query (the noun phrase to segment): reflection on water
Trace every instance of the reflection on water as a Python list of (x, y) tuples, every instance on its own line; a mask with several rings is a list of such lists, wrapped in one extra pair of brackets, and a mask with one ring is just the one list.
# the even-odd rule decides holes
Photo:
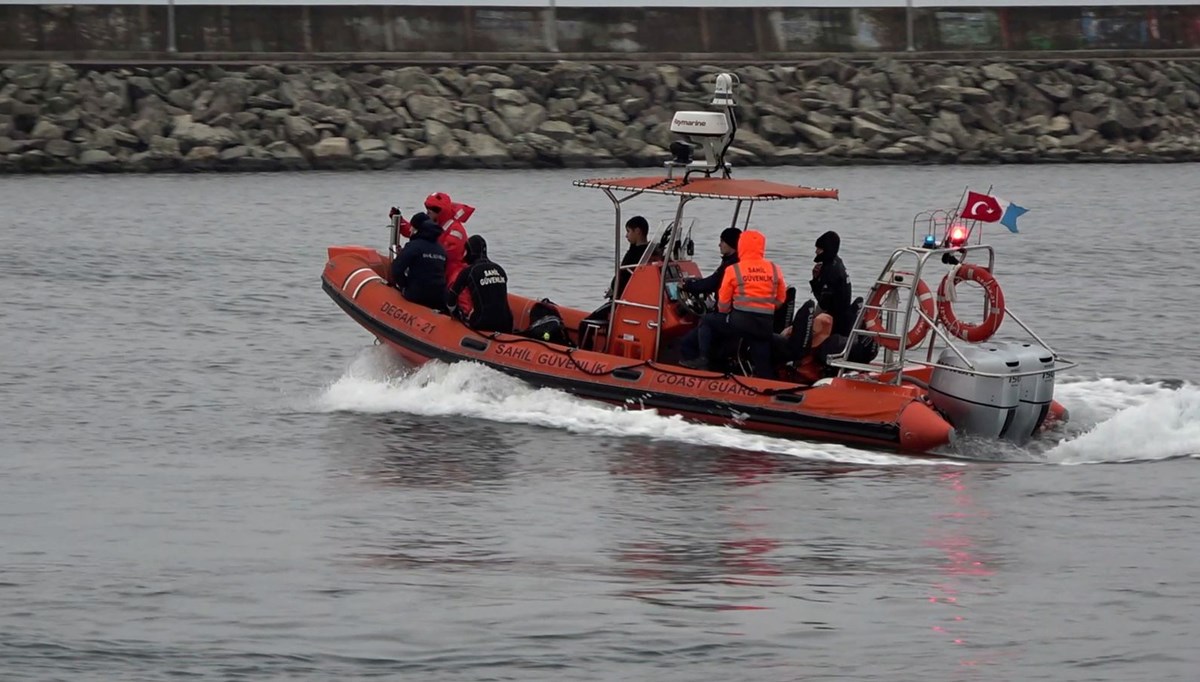
[(987, 611), (976, 609), (975, 598), (996, 590), (993, 578), (1004, 562), (988, 551), (987, 544), (990, 536), (985, 524), (991, 520), (990, 512), (980, 504), (969, 487), (985, 479), (979, 472), (952, 470), (940, 473), (937, 489), (948, 492), (949, 501), (948, 510), (937, 513), (926, 545), (939, 551), (942, 557), (937, 566), (939, 578), (931, 583), (931, 592), (928, 601), (936, 607), (932, 631), (952, 646), (965, 649), (953, 655), (961, 667), (972, 667), (996, 662), (1000, 655), (973, 640), (973, 617)]
[(775, 579), (782, 572), (771, 556), (781, 542), (763, 534), (764, 526), (754, 519), (758, 512), (750, 488), (769, 481), (783, 469), (779, 459), (761, 454), (677, 445), (631, 443), (612, 453), (608, 472), (620, 482), (634, 484), (638, 496), (650, 493), (662, 496), (656, 525), (645, 527), (650, 533), (617, 541), (612, 553), (619, 573), (636, 584), (622, 595), (664, 607), (720, 611), (765, 609), (759, 590), (784, 584)]
[[(491, 422), (445, 418), (423, 418), (402, 414), (342, 414), (332, 416), (333, 426), (322, 434), (332, 441), (331, 448), (340, 452), (341, 464), (351, 473), (383, 485), (396, 486), (459, 488), (477, 486), (493, 486), (503, 482), (513, 471), (516, 452), (512, 430)], [(460, 447), (464, 440), (481, 445), (478, 449)]]
[[(656, 495), (653, 523), (637, 524), (644, 530), (615, 542), (612, 552), (619, 573), (636, 584), (621, 595), (661, 607), (718, 611), (755, 611), (781, 608), (775, 596), (786, 593), (789, 612), (797, 602), (821, 603), (830, 601), (828, 578), (879, 570), (858, 558), (842, 538), (826, 536), (797, 517), (791, 528), (778, 528), (779, 492), (787, 490), (795, 476), (820, 479), (855, 473), (857, 468), (815, 465), (768, 454), (713, 448), (674, 452), (672, 447), (629, 444), (612, 454), (609, 474), (643, 500), (648, 493)], [(806, 612), (804, 625), (813, 631), (833, 628), (817, 614)]]
[(721, 447), (669, 443), (637, 444), (632, 442), (616, 451), (608, 473), (623, 480), (639, 483), (645, 492), (675, 493), (679, 483), (705, 481), (736, 485), (755, 485), (780, 481), (793, 476), (817, 479), (834, 478), (864, 472), (875, 475), (888, 470), (874, 467), (805, 460), (790, 456)]

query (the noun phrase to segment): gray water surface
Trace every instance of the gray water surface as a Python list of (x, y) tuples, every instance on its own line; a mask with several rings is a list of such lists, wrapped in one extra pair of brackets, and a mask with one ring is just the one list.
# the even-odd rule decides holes
[[(424, 680), (1195, 680), (1200, 603), (1200, 554), (1196, 540), (1200, 406), (1196, 280), (1195, 165), (773, 169), (740, 174), (841, 189), (841, 201), (777, 202), (754, 209), (771, 256), (802, 289), (817, 234), (838, 229), (846, 262), (861, 294), (893, 248), (908, 242), (917, 211), (953, 204), (967, 183), (1029, 207), (1019, 235), (990, 230), (1009, 306), (1056, 348), (1081, 362), (1057, 387), (1073, 423), (1028, 449), (979, 443), (967, 454), (994, 462), (939, 462), (826, 444), (781, 440), (589, 403), (469, 365), (402, 368), (319, 289), (326, 245), (352, 243), (384, 246), (388, 206), (414, 212), (427, 192), (442, 190), (479, 208), (467, 228), (484, 235), (518, 291), (581, 307), (597, 305), (610, 276), (613, 220), (607, 198), (569, 181), (630, 171), (347, 173), (279, 175), (10, 177), (0, 181), (4, 298), (0, 302), (0, 671), (11, 680), (323, 680), (373, 678)], [(694, 203), (700, 263), (709, 270), (728, 205)], [(657, 221), (670, 216), (669, 200), (634, 200), (627, 209)]]

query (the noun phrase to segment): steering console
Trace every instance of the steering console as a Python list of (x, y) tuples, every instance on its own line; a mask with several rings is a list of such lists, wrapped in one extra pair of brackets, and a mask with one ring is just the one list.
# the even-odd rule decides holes
[(697, 317), (701, 317), (709, 312), (708, 296), (703, 294), (698, 294), (681, 291), (679, 299), (680, 308), (685, 311)]

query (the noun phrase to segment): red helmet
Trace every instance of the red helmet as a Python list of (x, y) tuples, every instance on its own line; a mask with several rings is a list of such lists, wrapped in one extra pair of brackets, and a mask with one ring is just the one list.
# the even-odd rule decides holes
[(450, 215), (453, 209), (453, 204), (449, 195), (441, 192), (436, 192), (429, 195), (425, 200), (424, 205), (426, 210), (435, 221), (440, 224), (446, 220)]

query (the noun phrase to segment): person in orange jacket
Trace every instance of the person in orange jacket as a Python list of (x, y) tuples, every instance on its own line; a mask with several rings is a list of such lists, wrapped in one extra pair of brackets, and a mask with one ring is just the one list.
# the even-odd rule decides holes
[[(474, 212), (474, 208), (468, 205), (453, 202), (448, 194), (441, 192), (434, 192), (424, 199), (425, 213), (443, 229), (438, 241), (447, 255), (446, 277), (448, 282), (454, 282), (458, 274), (466, 265), (464, 260), (468, 235), (464, 225)], [(406, 238), (410, 238), (413, 230), (412, 224), (404, 219), (398, 208), (392, 206), (389, 217), (397, 221), (399, 233)]]
[(680, 364), (689, 368), (707, 369), (714, 342), (730, 338), (747, 338), (751, 343), (751, 351), (756, 377), (769, 378), (774, 376), (771, 360), (771, 338), (773, 333), (775, 309), (786, 301), (786, 283), (778, 266), (764, 257), (767, 238), (760, 232), (749, 229), (741, 234), (738, 241), (738, 262), (726, 267), (718, 294), (718, 312), (702, 318), (699, 333), (699, 357), (682, 359)]

